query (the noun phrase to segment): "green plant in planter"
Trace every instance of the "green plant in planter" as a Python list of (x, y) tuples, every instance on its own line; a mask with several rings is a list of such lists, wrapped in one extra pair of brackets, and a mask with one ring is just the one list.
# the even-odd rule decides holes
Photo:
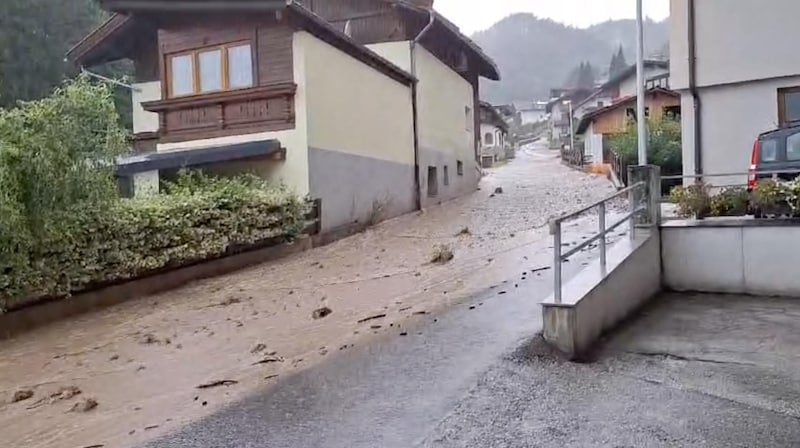
[[(787, 183), (771, 180), (760, 180), (754, 188), (751, 195), (751, 205), (756, 217), (771, 216), (787, 216), (792, 214), (792, 207), (790, 202), (791, 190)], [(796, 206), (797, 201), (793, 201)]]
[(747, 214), (750, 199), (750, 195), (746, 189), (742, 188), (731, 187), (723, 189), (719, 194), (712, 197), (710, 203), (710, 212), (711, 216), (743, 216)]
[(686, 218), (693, 216), (701, 220), (711, 212), (711, 199), (708, 186), (702, 183), (687, 186), (677, 186), (672, 188), (670, 192), (670, 198), (673, 203), (677, 204), (679, 216)]
[(783, 191), (785, 195), (784, 199), (790, 208), (792, 217), (800, 217), (800, 176), (791, 181), (782, 183)]

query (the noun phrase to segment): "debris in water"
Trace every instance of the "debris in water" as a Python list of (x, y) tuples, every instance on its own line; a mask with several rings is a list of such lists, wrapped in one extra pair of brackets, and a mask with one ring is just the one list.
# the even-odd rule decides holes
[(33, 390), (29, 389), (23, 389), (15, 392), (12, 398), (12, 403), (14, 403), (26, 400), (31, 398), (34, 394)]
[(267, 348), (266, 344), (260, 343), (259, 343), (252, 349), (251, 350), (251, 354), (257, 354), (267, 349)]
[(474, 305), (472, 305), (468, 307), (470, 308), (468, 309), (472, 310), (476, 309), (476, 306)]
[(231, 305), (241, 303), (241, 299), (237, 297), (231, 297), (217, 304), (217, 306), (222, 307), (230, 306)]
[(445, 264), (451, 261), (454, 257), (454, 253), (452, 249), (449, 245), (445, 244), (439, 244), (433, 247), (433, 252), (431, 258), (431, 263), (438, 264)]
[(497, 187), (495, 190), (495, 194), (503, 194), (503, 188), (501, 187)]
[(261, 360), (254, 363), (253, 365), (266, 364), (278, 362), (284, 362), (284, 358), (279, 356), (277, 356), (274, 352), (268, 354)]
[(98, 406), (98, 402), (92, 398), (87, 398), (74, 404), (70, 411), (71, 412), (88, 412), (94, 409)]
[(547, 266), (543, 267), (537, 268), (531, 270), (530, 272), (533, 273), (541, 272), (542, 271), (549, 270), (553, 267), (551, 266)]
[(398, 335), (403, 336), (407, 336), (408, 334), (408, 333), (404, 331), (405, 332), (402, 332)]
[[(150, 430), (155, 429), (159, 427), (159, 425), (149, 425), (144, 428), (144, 430)], [(208, 403), (204, 401), (203, 403), (203, 407), (204, 406)]]
[(197, 389), (206, 389), (218, 387), (223, 386), (228, 386), (238, 384), (238, 381), (234, 380), (218, 380), (196, 386)]
[(112, 355), (109, 359), (109, 361), (115, 361), (119, 359), (119, 355), (116, 354)]
[(498, 295), (504, 295), (508, 293), (505, 291), (500, 291), (499, 290)]
[(384, 318), (388, 315), (384, 314), (377, 314), (375, 315), (369, 316), (358, 321), (357, 323), (361, 324), (369, 321)]
[(279, 374), (274, 374), (272, 375), (267, 376), (263, 379), (268, 380), (273, 379), (279, 377)]
[(45, 404), (52, 404), (58, 401), (70, 399), (78, 395), (82, 392), (78, 387), (74, 386), (65, 386), (60, 388), (54, 393), (50, 395), (39, 400), (32, 405), (26, 409), (32, 409), (41, 406)]
[(456, 235), (456, 236), (467, 235), (471, 235), (471, 231), (470, 231), (469, 227), (463, 227)]
[(418, 312), (414, 312), (413, 315), (424, 315), (428, 314), (427, 311), (416, 311)]
[(376, 330), (382, 328), (382, 326), (380, 325), (372, 325), (370, 328), (374, 330)]
[(140, 344), (147, 345), (153, 344), (157, 344), (161, 342), (155, 335), (151, 333), (146, 333), (140, 340)]
[(312, 313), (312, 318), (315, 320), (321, 319), (326, 317), (331, 314), (332, 314), (333, 310), (328, 307), (323, 307), (316, 310)]

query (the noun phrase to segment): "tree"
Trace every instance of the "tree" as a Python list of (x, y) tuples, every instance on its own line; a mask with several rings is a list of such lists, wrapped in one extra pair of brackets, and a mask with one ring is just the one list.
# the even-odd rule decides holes
[(1, 0), (0, 5), (0, 107), (9, 107), (19, 100), (33, 100), (44, 96), (65, 79), (75, 75), (76, 69), (64, 60), (66, 51), (93, 28), (102, 18), (102, 13), (93, 0)]
[(611, 62), (609, 68), (609, 77), (614, 78), (626, 69), (628, 68), (628, 66), (621, 43), (617, 52), (612, 57)]
[(590, 90), (594, 87), (595, 75), (594, 69), (590, 62), (582, 61), (579, 66), (578, 66), (571, 71), (566, 83), (565, 82), (565, 87), (575, 89), (581, 89)]

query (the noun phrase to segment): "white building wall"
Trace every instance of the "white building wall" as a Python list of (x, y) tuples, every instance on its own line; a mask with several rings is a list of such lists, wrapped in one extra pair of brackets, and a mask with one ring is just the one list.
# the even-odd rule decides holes
[[(695, 0), (697, 85), (704, 86), (796, 75), (800, 73), (800, 58), (792, 56), (797, 54), (797, 43), (800, 39), (800, 27), (796, 24), (800, 13), (800, 0)], [(671, 0), (670, 37), (671, 84), (673, 89), (688, 89), (688, 48), (688, 0)]]
[(410, 73), (411, 71), (411, 57), (410, 55), (411, 41), (401, 41), (399, 42), (389, 42), (366, 45), (366, 47), (370, 49), (379, 55), (390, 61), (402, 69)]
[[(703, 160), (703, 169), (707, 174), (738, 172), (747, 172), (753, 143), (760, 133), (778, 128), (778, 118), (777, 89), (784, 87), (800, 86), (800, 76), (792, 78), (777, 79), (731, 85), (700, 88)], [(685, 91), (682, 95), (682, 127), (684, 171), (688, 175), (694, 172), (694, 142), (693, 103), (691, 95)], [(746, 176), (739, 176), (731, 178), (707, 179), (710, 183), (719, 185), (746, 182)]]
[[(625, 97), (637, 95), (636, 73), (624, 80), (620, 84), (620, 97)], [(669, 73), (669, 68), (653, 67), (652, 66), (645, 69), (645, 80), (663, 74)]]
[(520, 116), (521, 124), (532, 124), (540, 122), (544, 120), (547, 116), (545, 110), (520, 110)]
[(132, 85), (132, 97), (133, 113), (132, 117), (134, 134), (144, 132), (157, 132), (159, 129), (159, 117), (158, 113), (150, 112), (144, 110), (141, 104), (145, 102), (161, 100), (161, 81), (151, 81), (153, 82), (136, 83)]

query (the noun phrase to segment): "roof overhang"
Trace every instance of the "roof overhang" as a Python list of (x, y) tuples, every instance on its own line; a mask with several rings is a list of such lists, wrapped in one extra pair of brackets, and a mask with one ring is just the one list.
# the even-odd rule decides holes
[(391, 62), (364, 46), (359, 44), (325, 20), (303, 6), (290, 0), (233, 0), (229, 1), (215, 0), (101, 0), (102, 8), (115, 12), (110, 18), (93, 31), (67, 53), (67, 58), (77, 65), (88, 66), (124, 58), (132, 46), (136, 45), (137, 31), (147, 26), (155, 33), (155, 27), (150, 26), (144, 17), (160, 12), (270, 12), (287, 11), (297, 26), (307, 30), (319, 38), (401, 83), (409, 85), (416, 81), (415, 77)]
[(272, 157), (286, 151), (281, 145), (280, 141), (272, 139), (231, 145), (226, 145), (195, 149), (156, 152), (122, 157), (117, 162), (116, 175), (120, 177), (131, 176), (135, 174), (150, 171), (174, 169), (211, 164)]

